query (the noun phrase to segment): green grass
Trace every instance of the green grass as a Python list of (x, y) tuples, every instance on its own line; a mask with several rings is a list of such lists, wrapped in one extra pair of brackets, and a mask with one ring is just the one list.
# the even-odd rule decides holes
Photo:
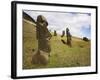
[(91, 60), (90, 55), (91, 57), (90, 50), (90, 42), (86, 42), (78, 38), (73, 37), (72, 40), (72, 46), (71, 48), (61, 42), (61, 39), (65, 40), (66, 42), (66, 37), (61, 38), (59, 35), (57, 36), (53, 36), (50, 41), (51, 45), (51, 51), (50, 55), (51, 55), (49, 59), (49, 63), (46, 65), (35, 65), (31, 63), (32, 55), (33, 55), (32, 53), (32, 49), (37, 49), (36, 31), (36, 29), (34, 25), (32, 24), (30, 24), (24, 21), (24, 33), (23, 35), (24, 41), (23, 45), (24, 43), (23, 56), (23, 69), (27, 69), (42, 68), (50, 68), (65, 67), (73, 67), (86, 66), (90, 66), (91, 64), (90, 65), (91, 61), (90, 63)]

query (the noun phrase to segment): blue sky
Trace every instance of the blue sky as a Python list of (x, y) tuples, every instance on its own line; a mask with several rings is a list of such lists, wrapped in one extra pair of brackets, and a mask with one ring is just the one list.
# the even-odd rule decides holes
[(89, 39), (91, 36), (91, 27), (85, 28), (84, 25), (81, 29), (83, 36), (87, 36)]
[(38, 15), (42, 15), (45, 16), (45, 17), (47, 20), (49, 24), (48, 27), (48, 29), (52, 31), (56, 30), (57, 32), (57, 33), (61, 34), (63, 30), (64, 30), (68, 27), (70, 31), (70, 33), (74, 36), (83, 38), (81, 37), (89, 37), (87, 38), (91, 39), (91, 14), (87, 13), (83, 13), (69, 12), (50, 12), (36, 11), (30, 11), (26, 10), (23, 12), (25, 12), (30, 15), (30, 16), (36, 20)]

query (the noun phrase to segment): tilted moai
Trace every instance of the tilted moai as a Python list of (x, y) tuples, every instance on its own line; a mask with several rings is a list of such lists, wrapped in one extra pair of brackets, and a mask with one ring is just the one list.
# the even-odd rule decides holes
[(66, 28), (66, 33), (67, 41), (67, 45), (71, 47), (72, 45), (71, 41), (72, 41), (70, 32), (68, 28)]
[(40, 14), (37, 18), (36, 27), (36, 37), (38, 41), (38, 49), (35, 53), (35, 55), (33, 55), (32, 61), (34, 62), (32, 63), (36, 63), (39, 64), (37, 63), (41, 64), (45, 64), (43, 63), (47, 64), (51, 49), (50, 44), (50, 40), (52, 36), (47, 27), (48, 25), (48, 23), (45, 17), (41, 15)]
[(54, 32), (54, 36), (57, 36), (57, 33), (55, 29)]
[(48, 25), (48, 23), (45, 17), (41, 15), (40, 14), (37, 18), (37, 23), (36, 30), (37, 34), (36, 34), (38, 42), (38, 49), (44, 51), (48, 53), (50, 53), (51, 50), (50, 45), (49, 43), (52, 36), (47, 27)]
[(65, 33), (65, 31), (62, 31), (62, 33), (61, 37), (64, 37)]

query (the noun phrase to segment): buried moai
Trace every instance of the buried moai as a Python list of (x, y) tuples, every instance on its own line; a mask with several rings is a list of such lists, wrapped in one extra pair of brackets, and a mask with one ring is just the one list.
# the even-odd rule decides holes
[(71, 41), (72, 41), (71, 37), (72, 37), (68, 28), (66, 28), (66, 31), (67, 43), (68, 46), (72, 47), (72, 45)]
[(36, 28), (37, 34), (36, 35), (38, 42), (38, 49), (44, 51), (48, 53), (50, 53), (51, 50), (49, 42), (52, 36), (47, 27), (48, 25), (48, 23), (44, 16), (40, 15), (37, 17), (37, 24)]
[(61, 37), (64, 37), (65, 33), (65, 31), (62, 31), (62, 33)]
[(57, 36), (57, 33), (55, 29), (54, 32), (54, 36)]
[[(37, 22), (36, 22), (36, 37), (38, 41), (38, 50), (36, 51), (36, 55), (35, 55), (36, 58), (36, 55), (39, 57), (36, 60), (34, 60), (35, 58), (33, 57), (33, 59), (32, 59), (34, 63), (39, 63), (40, 64), (41, 63), (42, 64), (43, 63), (44, 64), (44, 62), (46, 62), (45, 64), (47, 64), (49, 55), (50, 56), (51, 47), (50, 47), (50, 40), (52, 36), (47, 27), (48, 26), (48, 23), (46, 19), (44, 16), (40, 15), (37, 17)], [(45, 60), (39, 60), (41, 58)], [(37, 62), (36, 60), (38, 60)], [(34, 62), (35, 61), (35, 62)]]

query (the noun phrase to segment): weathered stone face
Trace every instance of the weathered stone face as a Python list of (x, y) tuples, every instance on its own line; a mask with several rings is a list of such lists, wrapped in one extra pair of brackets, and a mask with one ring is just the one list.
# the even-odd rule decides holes
[(48, 25), (48, 23), (45, 17), (41, 15), (40, 14), (37, 18), (36, 27), (36, 35), (38, 42), (38, 49), (35, 53), (34, 51), (34, 54), (32, 58), (32, 63), (37, 64), (47, 64), (49, 60), (49, 58), (48, 58), (50, 54), (51, 49), (50, 44), (50, 40), (52, 36), (49, 31), (47, 27)]
[(49, 31), (47, 27), (48, 25), (48, 23), (45, 17), (41, 15), (40, 14), (37, 18), (37, 28), (36, 26), (37, 30), (37, 35), (38, 43), (38, 47), (39, 49), (44, 51), (48, 52), (52, 51), (51, 50), (49, 42), (51, 41), (49, 41), (52, 36)]
[(47, 27), (48, 25), (48, 23), (45, 17), (41, 15), (40, 14), (37, 18), (37, 24), (41, 24), (39, 25)]

